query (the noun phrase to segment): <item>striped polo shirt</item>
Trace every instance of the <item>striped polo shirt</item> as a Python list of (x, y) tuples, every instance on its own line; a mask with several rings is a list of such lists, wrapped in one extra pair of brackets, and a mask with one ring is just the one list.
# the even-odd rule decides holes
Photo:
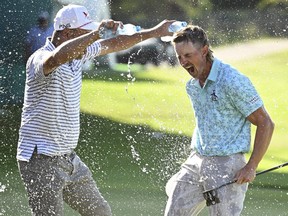
[(36, 146), (38, 154), (43, 154), (49, 156), (62, 155), (70, 152), (77, 146), (80, 129), (80, 97), (82, 81), (82, 65), (88, 60), (100, 54), (101, 46), (99, 42), (95, 42), (88, 47), (86, 53), (82, 59), (70, 61), (60, 66), (47, 76), (44, 76), (43, 69), (43, 59), (56, 48), (54, 46), (48, 38), (45, 45), (33, 54), (28, 60), (26, 67), (26, 79), (24, 101), (22, 115), (17, 152), (17, 159), (23, 161), (29, 161)]
[(250, 148), (251, 132), (251, 124), (247, 119), (248, 116), (263, 105), (263, 103), (259, 95), (249, 79), (234, 68), (227, 64), (226, 64), (215, 58), (213, 62), (211, 70), (203, 88), (201, 88), (198, 79), (191, 79), (186, 86), (187, 92), (191, 100), (195, 116), (196, 124), (191, 144), (193, 149), (197, 151), (200, 154), (206, 156), (225, 156), (237, 153), (243, 153), (248, 152)]

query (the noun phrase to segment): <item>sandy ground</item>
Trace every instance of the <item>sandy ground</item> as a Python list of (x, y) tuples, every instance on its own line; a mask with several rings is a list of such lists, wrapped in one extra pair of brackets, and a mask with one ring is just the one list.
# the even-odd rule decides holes
[(268, 39), (266, 40), (258, 40), (260, 41), (255, 40), (250, 42), (226, 46), (213, 49), (213, 46), (212, 48), (214, 52), (214, 56), (224, 61), (228, 62), (238, 60), (247, 60), (252, 57), (258, 56), (262, 56), (283, 51), (288, 49), (288, 39)]

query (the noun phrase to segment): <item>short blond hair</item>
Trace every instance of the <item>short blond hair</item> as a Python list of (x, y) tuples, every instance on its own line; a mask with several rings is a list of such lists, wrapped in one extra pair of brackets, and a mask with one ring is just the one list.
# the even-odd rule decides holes
[(210, 47), (210, 45), (207, 34), (205, 32), (202, 28), (196, 25), (189, 25), (182, 30), (176, 33), (173, 37), (172, 43), (173, 41), (174, 45), (175, 43), (186, 42), (191, 42), (194, 44), (198, 44), (202, 47), (204, 47), (206, 44), (208, 47), (208, 55), (206, 56), (207, 60), (207, 61), (212, 62), (214, 58), (213, 53), (213, 52)]

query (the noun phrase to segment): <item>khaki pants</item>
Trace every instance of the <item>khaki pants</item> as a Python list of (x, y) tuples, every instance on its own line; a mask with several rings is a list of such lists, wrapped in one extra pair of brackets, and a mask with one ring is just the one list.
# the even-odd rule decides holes
[[(169, 180), (166, 186), (166, 192), (168, 196), (165, 212), (165, 216), (187, 216), (198, 215), (205, 206), (206, 202), (203, 195), (204, 191), (213, 189), (230, 181), (233, 179), (237, 171), (241, 169), (246, 163), (243, 154), (235, 154), (230, 156), (214, 157), (205, 157), (193, 152), (186, 162), (182, 165), (182, 169)], [(243, 184), (241, 185), (234, 183), (221, 188), (217, 190), (217, 195), (220, 200), (218, 204), (209, 206), (209, 212), (211, 216), (239, 216), (243, 208), (243, 204), (248, 184)]]
[(57, 156), (51, 157), (34, 153), (29, 162), (18, 161), (19, 170), (26, 189), (28, 194), (29, 204), (32, 211), (32, 215), (39, 216), (59, 216), (63, 215), (63, 200), (71, 207), (82, 215), (87, 216), (111, 216), (111, 211), (110, 207), (100, 193), (93, 178), (89, 169), (80, 159), (75, 153), (64, 156)]

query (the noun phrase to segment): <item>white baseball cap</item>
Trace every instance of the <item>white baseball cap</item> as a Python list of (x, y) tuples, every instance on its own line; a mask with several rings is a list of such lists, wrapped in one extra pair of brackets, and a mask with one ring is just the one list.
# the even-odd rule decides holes
[(65, 6), (57, 12), (57, 13), (54, 20), (54, 28), (56, 31), (65, 29), (66, 28), (70, 29), (74, 29), (78, 28), (88, 30), (96, 30), (100, 24), (90, 19), (88, 11), (84, 6), (70, 4), (66, 6)]

